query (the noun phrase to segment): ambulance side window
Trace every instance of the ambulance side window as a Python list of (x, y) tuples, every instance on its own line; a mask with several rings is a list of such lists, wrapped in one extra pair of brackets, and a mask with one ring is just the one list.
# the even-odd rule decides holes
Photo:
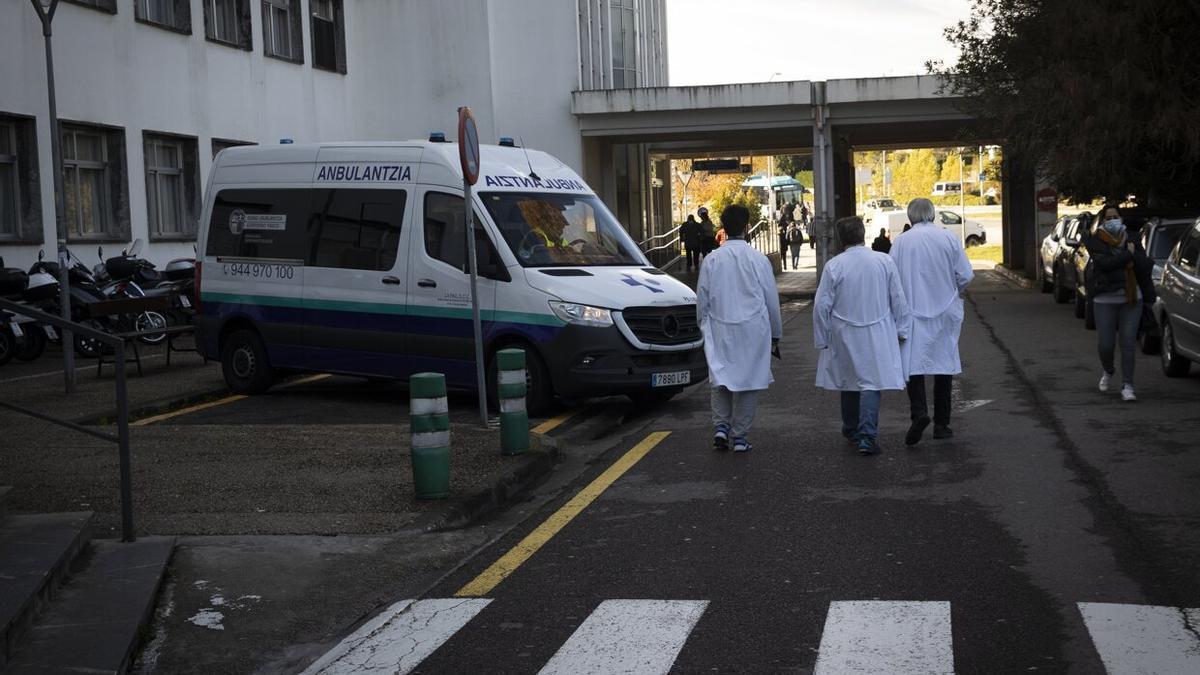
[(224, 189), (216, 196), (211, 215), (206, 254), (210, 256), (261, 258), (305, 261), (308, 257), (308, 222), (312, 214), (311, 189)]
[[(446, 263), (463, 272), (468, 272), (467, 263), (465, 233), (465, 214), (461, 197), (444, 193), (427, 192), (424, 202), (424, 240), (425, 250), (429, 257)], [(477, 263), (482, 274), (495, 278), (508, 278), (497, 251), (481, 225), (480, 213), (476, 212), (474, 217)], [(496, 269), (497, 273), (487, 274), (487, 269)]]
[(315, 212), (310, 225), (311, 254), (307, 257), (309, 264), (320, 267), (382, 271), (392, 270), (396, 260), (407, 193), (402, 190), (358, 189), (315, 190), (313, 206)]

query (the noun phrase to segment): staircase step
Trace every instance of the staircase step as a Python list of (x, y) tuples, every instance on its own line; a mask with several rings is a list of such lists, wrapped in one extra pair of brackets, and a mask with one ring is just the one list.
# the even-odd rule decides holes
[(33, 622), (39, 610), (54, 597), (60, 584), (64, 581), (90, 541), (89, 528), (93, 515), (90, 511), (69, 513), (10, 516), (0, 523), (0, 668), (9, 659), (18, 642)]
[(144, 537), (131, 544), (107, 540), (93, 542), (93, 552), (85, 569), (71, 578), (62, 588), (49, 608), (31, 629), (28, 638), (10, 662), (6, 675), (20, 675), (58, 673), (125, 673), (131, 663), (143, 632), (151, 617), (158, 589), (170, 559), (174, 544), (174, 537)]

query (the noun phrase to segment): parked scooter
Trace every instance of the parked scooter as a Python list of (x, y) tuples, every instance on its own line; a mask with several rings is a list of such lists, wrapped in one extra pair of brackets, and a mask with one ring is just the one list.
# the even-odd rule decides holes
[[(29, 317), (11, 312), (0, 312), (0, 365), (14, 358), (24, 361), (37, 360), (44, 352), (49, 339), (58, 339), (57, 333), (52, 326), (44, 325)], [(29, 299), (39, 293), (36, 289), (48, 281), (53, 282), (53, 289), (57, 293), (57, 282), (47, 279), (48, 275), (43, 274), (31, 276), (21, 269), (4, 267), (4, 259), (0, 257), (0, 296), (27, 305), (35, 309), (42, 309)], [(31, 284), (34, 290), (31, 294)]]
[[(152, 263), (139, 257), (143, 240), (137, 238), (129, 250), (123, 250), (120, 256), (105, 259), (101, 248), (98, 252), (107, 276), (117, 283), (114, 294), (119, 297), (142, 297), (165, 296), (172, 298), (172, 308), (166, 311), (165, 316), (158, 312), (144, 312), (137, 318), (136, 325), (137, 330), (151, 330), (158, 327), (190, 323), (194, 312), (194, 259), (177, 259), (169, 262), (164, 273), (158, 271)], [(158, 344), (166, 338), (165, 333), (146, 335), (139, 339), (148, 344)]]

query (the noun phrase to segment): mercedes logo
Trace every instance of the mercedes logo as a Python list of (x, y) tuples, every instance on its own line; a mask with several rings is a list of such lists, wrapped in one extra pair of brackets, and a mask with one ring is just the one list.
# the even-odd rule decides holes
[(662, 328), (664, 335), (670, 338), (674, 338), (678, 335), (680, 327), (678, 319), (673, 315), (667, 314), (662, 321)]

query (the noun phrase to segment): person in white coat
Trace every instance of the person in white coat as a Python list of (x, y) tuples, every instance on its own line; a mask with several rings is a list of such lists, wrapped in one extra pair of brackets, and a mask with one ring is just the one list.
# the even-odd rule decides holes
[(905, 438), (907, 445), (916, 445), (930, 422), (926, 394), (925, 375), (934, 375), (934, 439), (948, 438), (953, 435), (950, 425), (952, 376), (962, 372), (958, 345), (964, 313), (964, 305), (961, 293), (973, 278), (972, 267), (957, 236), (933, 223), (937, 211), (929, 199), (919, 198), (908, 203), (907, 212), (913, 229), (897, 237), (890, 252), (895, 262), (913, 313), (913, 325), (910, 337), (902, 349), (908, 379), (911, 425)]
[(844, 250), (827, 263), (822, 273), (814, 303), (814, 345), (819, 351), (816, 386), (841, 392), (842, 433), (864, 456), (877, 452), (878, 419), (882, 390), (903, 390), (906, 378), (902, 364), (900, 344), (907, 339), (910, 325), (910, 309), (893, 260), (886, 254), (870, 250), (864, 245), (865, 227), (860, 217), (841, 218), (835, 225), (837, 238)]
[(728, 238), (724, 245), (710, 254), (701, 267), (697, 288), (697, 316), (704, 340), (705, 354), (709, 370), (715, 449), (726, 450), (732, 442), (734, 452), (744, 452), (752, 448), (747, 436), (755, 414), (758, 394), (773, 382), (769, 360), (782, 335), (780, 304), (772, 267), (767, 257), (750, 246), (742, 239), (749, 224), (750, 214), (744, 206), (731, 205), (722, 212), (720, 219)]

